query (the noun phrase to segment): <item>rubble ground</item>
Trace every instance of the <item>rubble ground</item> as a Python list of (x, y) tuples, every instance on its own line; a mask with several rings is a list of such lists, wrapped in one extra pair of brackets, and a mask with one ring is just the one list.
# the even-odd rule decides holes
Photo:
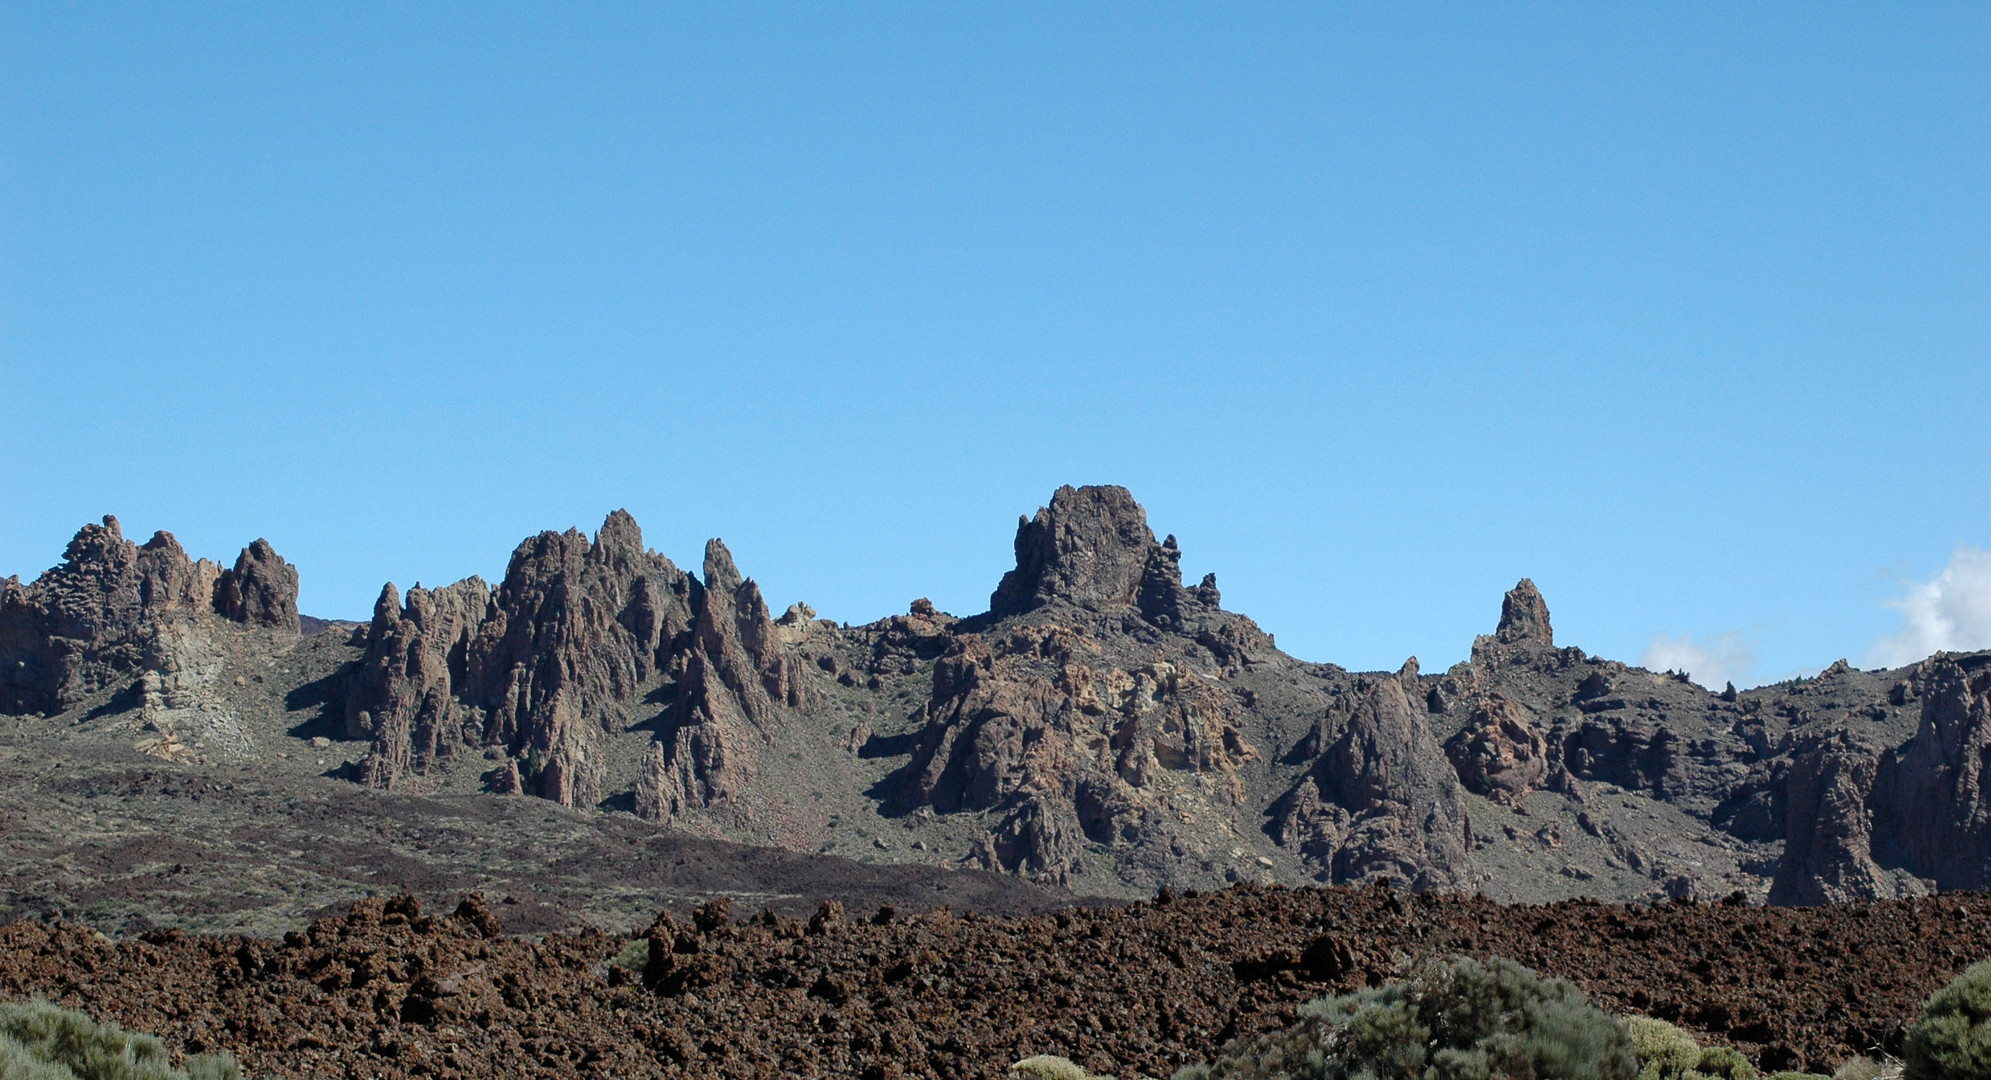
[[(232, 1050), (253, 1075), (291, 1077), (999, 1077), (1020, 1057), (1063, 1054), (1098, 1074), (1164, 1077), (1233, 1038), (1283, 1026), (1306, 999), (1398, 977), (1428, 956), (1499, 955), (1575, 982), (1608, 1011), (1669, 1019), (1707, 1042), (1733, 1044), (1765, 1071), (1795, 1068), (1828, 1072), (1853, 1054), (1895, 1054), (1923, 999), (1972, 962), (1991, 954), (1991, 895), (1963, 893), (1801, 909), (1723, 902), (1501, 904), (1467, 895), (1405, 894), (1384, 886), (1294, 889), (1246, 883), (1220, 892), (1010, 917), (948, 912), (849, 912), (828, 903), (807, 920), (708, 903), (687, 923), (665, 916), (628, 936), (588, 929), (529, 938), (506, 936), (492, 909), (473, 896), (439, 917), (408, 898), (364, 900), (278, 940), (156, 931), (116, 942), (78, 923), (17, 922), (0, 929), (0, 998), (38, 995), (162, 1037), (180, 1053)], [(642, 972), (610, 962), (634, 936), (651, 942)]]

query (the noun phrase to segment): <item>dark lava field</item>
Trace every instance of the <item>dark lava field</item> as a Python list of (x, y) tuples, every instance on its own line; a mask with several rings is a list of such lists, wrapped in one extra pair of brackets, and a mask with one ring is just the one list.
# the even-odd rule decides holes
[(1896, 1052), (1923, 999), (1969, 963), (1991, 954), (1991, 896), (1968, 893), (1802, 909), (1724, 902), (1500, 904), (1462, 895), (1408, 894), (1384, 886), (1291, 889), (1245, 883), (1219, 892), (1023, 916), (845, 911), (829, 904), (808, 920), (710, 902), (685, 923), (662, 915), (647, 929), (651, 959), (640, 971), (609, 963), (630, 941), (592, 929), (534, 939), (507, 936), (491, 907), (471, 896), (450, 911), (423, 912), (413, 899), (366, 900), (278, 940), (158, 931), (115, 942), (83, 926), (22, 921), (0, 929), (0, 998), (38, 994), (163, 1037), (179, 1051), (232, 1050), (254, 1075), (292, 1077), (1003, 1077), (1010, 1062), (1038, 1052), (1066, 1055), (1098, 1074), (1165, 1077), (1234, 1037), (1282, 1026), (1306, 999), (1394, 978), (1429, 956), (1500, 955), (1579, 984), (1609, 1011), (1655, 1015), (1742, 1050), (1762, 1068), (1829, 1070), (1853, 1053)]

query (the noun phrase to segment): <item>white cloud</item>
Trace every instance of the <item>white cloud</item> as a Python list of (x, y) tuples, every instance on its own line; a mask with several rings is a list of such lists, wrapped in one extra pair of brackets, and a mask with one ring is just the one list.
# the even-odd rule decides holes
[(1682, 671), (1703, 688), (1719, 691), (1728, 681), (1744, 687), (1757, 662), (1754, 641), (1740, 633), (1728, 632), (1706, 636), (1654, 634), (1642, 655), (1640, 666), (1655, 671)]
[(1911, 583), (1906, 595), (1887, 604), (1901, 611), (1901, 627), (1898, 632), (1881, 636), (1868, 651), (1867, 665), (1874, 667), (1895, 667), (1915, 662), (1937, 651), (1966, 651), (1991, 648), (1991, 551), (1965, 546), (1957, 548), (1943, 571), (1927, 582)]

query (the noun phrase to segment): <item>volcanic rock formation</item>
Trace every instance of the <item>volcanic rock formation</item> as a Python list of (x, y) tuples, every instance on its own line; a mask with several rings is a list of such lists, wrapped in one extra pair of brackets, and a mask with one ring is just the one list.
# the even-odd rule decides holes
[(101, 525), (84, 525), (67, 547), (63, 562), (23, 588), (16, 576), (0, 582), (0, 712), (53, 714), (67, 709), (104, 687), (131, 679), (144, 669), (148, 653), (158, 653), (159, 627), (180, 622), (204, 626), (219, 621), (297, 634), (297, 571), (260, 538), (243, 551), (230, 572), (205, 559), (192, 560), (171, 534), (160, 530), (141, 547), (124, 538), (115, 517), (105, 516)]
[(1224, 609), (1213, 574), (1186, 588), (1176, 538), (1156, 538), (1141, 507), (1120, 487), (1064, 487), (1016, 529), (1014, 561), (982, 613), (960, 618), (919, 599), (904, 613), (859, 626), (832, 624), (798, 603), (778, 618), (720, 540), (710, 541), (696, 576), (649, 549), (627, 512), (611, 513), (596, 534), (544, 532), (521, 543), (496, 588), (475, 577), (440, 588), (385, 586), (369, 624), (300, 640), (296, 570), (257, 540), (229, 568), (189, 558), (165, 532), (140, 547), (123, 539), (113, 518), (79, 531), (61, 565), (0, 595), (0, 711), (106, 717), (137, 752), (189, 769), (216, 753), (247, 764), (268, 750), (240, 721), (243, 696), (303, 640), (338, 671), (307, 685), (270, 687), (289, 711), (329, 702), (329, 714), (290, 723), (320, 756), (340, 737), (366, 745), (356, 761), (328, 773), (411, 794), (524, 793), (576, 808), (621, 810), (688, 832), (883, 861), (986, 868), (1098, 894), (1134, 895), (1241, 880), (1352, 882), (1383, 876), (1417, 889), (1478, 889), (1509, 898), (1759, 895), (1798, 904), (1991, 886), (1991, 802), (1982, 772), (1991, 737), (1991, 654), (1939, 655), (1900, 671), (1862, 672), (1840, 662), (1811, 679), (1722, 694), (1556, 643), (1543, 593), (1525, 578), (1504, 596), (1497, 625), (1449, 670), (1356, 673), (1287, 656), (1250, 618)]

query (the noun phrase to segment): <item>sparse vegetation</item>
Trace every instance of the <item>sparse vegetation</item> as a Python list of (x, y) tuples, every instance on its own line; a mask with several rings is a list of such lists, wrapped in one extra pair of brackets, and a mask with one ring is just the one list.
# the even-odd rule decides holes
[(1900, 1060), (1889, 1058), (1884, 1061), (1876, 1061), (1865, 1056), (1855, 1056), (1842, 1063), (1829, 1080), (1899, 1080), (1902, 1073)]
[(652, 945), (648, 938), (636, 938), (625, 944), (610, 961), (613, 965), (634, 972), (642, 972), (647, 964), (651, 954)]
[(1015, 1062), (1011, 1067), (1011, 1075), (1022, 1080), (1107, 1080), (1107, 1078), (1095, 1077), (1080, 1066), (1064, 1057), (1052, 1055), (1037, 1055)]
[(1633, 1080), (1639, 1067), (1626, 1026), (1594, 1006), (1575, 986), (1561, 979), (1545, 979), (1516, 963), (1497, 957), (1483, 962), (1468, 958), (1428, 965), (1406, 981), (1302, 1005), (1296, 1023), (1285, 1031), (1229, 1045), (1214, 1062), (1179, 1070), (1175, 1080), (1484, 1080), (1495, 1077), (1571, 1080)]
[(124, 1031), (115, 1024), (99, 1022), (78, 1011), (60, 1008), (46, 1001), (0, 1002), (0, 1080), (242, 1080), (244, 1075), (232, 1056), (223, 1053), (190, 1056), (182, 1067), (174, 1068), (167, 1047), (155, 1036)]
[(1666, 1021), (1642, 1016), (1631, 1016), (1625, 1021), (1640, 1067), (1637, 1080), (1677, 1080), (1700, 1064), (1701, 1048), (1688, 1032)]
[(1991, 1076), (1991, 960), (1975, 964), (1930, 997), (1923, 1007), (1922, 1018), (1910, 1032), (1905, 1043), (1903, 1080), (1981, 1080)]

